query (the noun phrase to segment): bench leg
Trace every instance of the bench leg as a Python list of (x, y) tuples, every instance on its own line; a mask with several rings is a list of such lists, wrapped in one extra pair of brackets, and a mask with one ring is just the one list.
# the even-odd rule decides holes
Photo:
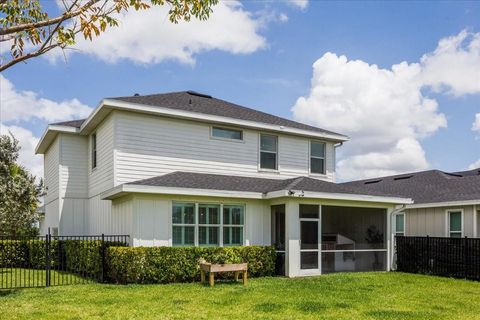
[(201, 270), (201, 283), (203, 284), (205, 281), (205, 271)]
[(214, 285), (214, 274), (213, 272), (209, 272), (209, 283), (212, 288)]
[(248, 275), (247, 271), (244, 271), (243, 274), (243, 285), (246, 286), (247, 286), (247, 281), (248, 283), (247, 277), (247, 273)]
[(239, 272), (237, 272), (239, 271), (235, 272), (234, 277), (235, 281), (237, 282), (239, 278)]

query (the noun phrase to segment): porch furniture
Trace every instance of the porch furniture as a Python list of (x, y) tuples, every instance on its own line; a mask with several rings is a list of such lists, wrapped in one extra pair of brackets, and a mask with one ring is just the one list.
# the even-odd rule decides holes
[(202, 259), (200, 262), (201, 279), (201, 283), (205, 282), (206, 273), (208, 273), (209, 279), (209, 284), (212, 288), (214, 285), (214, 277), (215, 273), (234, 272), (234, 277), (235, 281), (238, 281), (239, 275), (242, 274), (242, 280), (245, 287), (247, 284), (247, 277), (248, 265), (247, 263), (233, 264), (213, 264), (209, 263)]

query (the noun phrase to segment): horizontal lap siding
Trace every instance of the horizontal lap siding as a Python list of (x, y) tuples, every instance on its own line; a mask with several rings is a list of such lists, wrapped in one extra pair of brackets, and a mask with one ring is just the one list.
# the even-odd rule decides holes
[[(116, 184), (119, 184), (152, 177), (176, 171), (183, 171), (265, 177), (272, 178), (285, 178), (308, 175), (308, 168), (309, 164), (308, 153), (309, 144), (308, 139), (279, 135), (279, 165), (280, 173), (272, 173), (258, 172), (258, 153), (259, 132), (252, 130), (244, 130), (244, 142), (237, 142), (214, 139), (210, 138), (210, 125), (188, 121), (170, 119), (152, 116), (121, 112), (115, 112), (115, 160)], [(333, 155), (333, 143), (327, 147), (327, 157), (328, 179), (333, 177)]]
[(44, 169), (45, 185), (47, 192), (45, 198), (45, 203), (47, 204), (59, 197), (59, 182), (60, 148), (60, 140), (58, 136), (54, 141), (49, 148), (45, 153), (44, 158)]
[(81, 198), (87, 198), (87, 192), (88, 177), (87, 172), (87, 156), (88, 152), (87, 139), (85, 136), (62, 134), (61, 139), (61, 167), (60, 171), (61, 179), (60, 177), (61, 189), (64, 197)]

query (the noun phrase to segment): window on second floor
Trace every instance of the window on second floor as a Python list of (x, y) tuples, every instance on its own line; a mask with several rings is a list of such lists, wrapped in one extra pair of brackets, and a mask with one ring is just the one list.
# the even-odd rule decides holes
[(448, 211), (448, 223), (449, 237), (454, 238), (461, 238), (463, 233), (462, 212), (463, 211), (457, 210), (450, 210), (452, 211)]
[(278, 164), (278, 158), (277, 160), (278, 152), (278, 137), (271, 135), (261, 134), (260, 139), (260, 168), (262, 169), (277, 170)]
[(325, 164), (325, 160), (326, 146), (324, 142), (314, 141), (310, 141), (310, 172), (316, 174), (324, 174), (326, 173)]
[(234, 129), (219, 127), (212, 127), (212, 137), (223, 139), (239, 140), (239, 141), (243, 140), (243, 134), (242, 130), (238, 130)]
[(91, 137), (91, 163), (92, 169), (95, 169), (97, 166), (97, 138), (95, 132)]

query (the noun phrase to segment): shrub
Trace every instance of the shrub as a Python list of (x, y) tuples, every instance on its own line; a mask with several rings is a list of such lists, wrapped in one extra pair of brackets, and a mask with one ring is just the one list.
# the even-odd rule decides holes
[(198, 259), (202, 258), (212, 263), (235, 263), (248, 262), (249, 276), (272, 276), (275, 272), (275, 263), (276, 253), (273, 247), (247, 246), (243, 247), (211, 247), (205, 248), (197, 247), (110, 247), (107, 251), (108, 275), (109, 280), (116, 283), (156, 283), (189, 282), (198, 280), (200, 275)]
[(20, 267), (24, 265), (28, 259), (28, 250), (27, 241), (15, 240), (0, 240), (0, 267)]

